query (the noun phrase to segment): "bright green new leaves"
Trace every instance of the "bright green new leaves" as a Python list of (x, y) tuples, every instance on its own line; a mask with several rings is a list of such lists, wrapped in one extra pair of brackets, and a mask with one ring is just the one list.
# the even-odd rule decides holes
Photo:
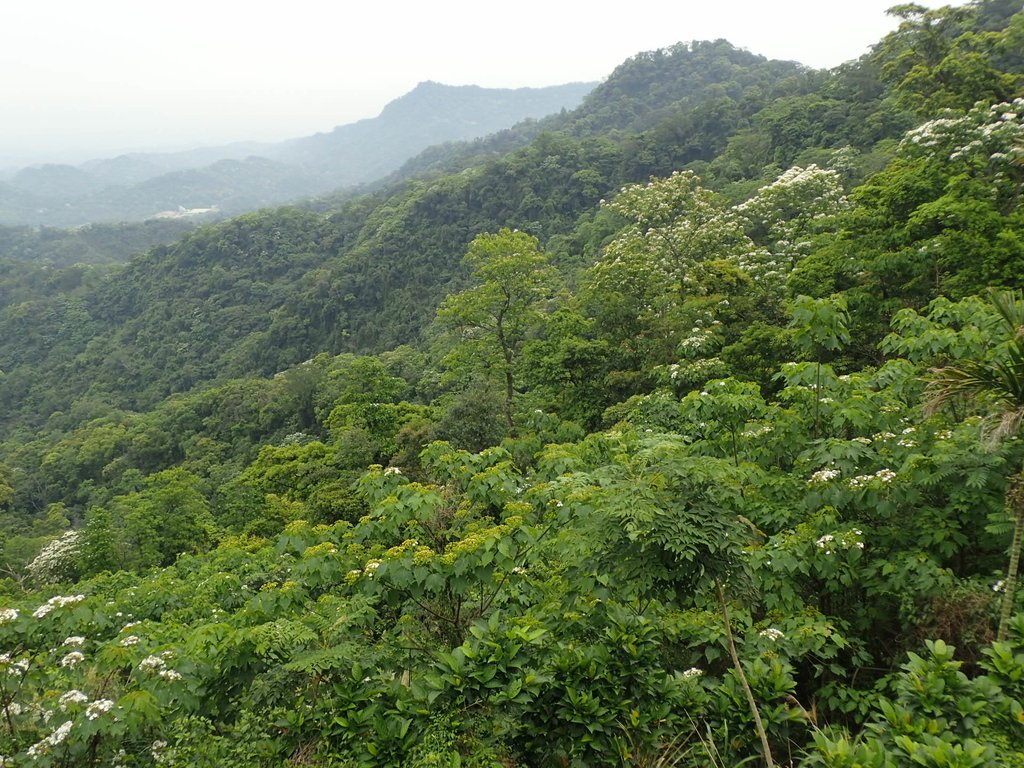
[(828, 299), (816, 299), (806, 296), (799, 296), (793, 301), (792, 314), (795, 342), (813, 358), (820, 361), (825, 353), (838, 351), (850, 342), (849, 319), (844, 298), (839, 296)]
[(509, 432), (515, 432), (515, 399), (522, 349), (527, 340), (536, 334), (547, 310), (546, 301), (552, 297), (557, 287), (556, 274), (535, 238), (522, 232), (503, 229), (496, 234), (480, 234), (470, 245), (464, 260), (471, 271), (472, 287), (448, 297), (438, 309), (438, 322), (449, 331), (453, 344), (443, 362), (453, 378), (464, 381), (477, 377), (496, 376), (503, 392), (503, 415)]

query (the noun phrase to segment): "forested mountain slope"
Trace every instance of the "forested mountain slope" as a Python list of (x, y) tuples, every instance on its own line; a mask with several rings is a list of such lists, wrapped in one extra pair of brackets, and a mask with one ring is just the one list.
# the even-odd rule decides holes
[[(377, 351), (418, 338), (440, 300), (460, 278), (459, 257), (475, 233), (509, 225), (547, 238), (571, 235), (581, 213), (595, 210), (597, 200), (623, 184), (666, 172), (694, 157), (710, 158), (760, 105), (757, 100), (743, 101), (743, 82), (755, 82), (763, 92), (776, 86), (787, 94), (808, 88), (807, 76), (796, 65), (776, 65), (721, 43), (680, 46), (652, 57), (651, 82), (644, 85), (631, 62), (618, 70), (601, 89), (611, 104), (590, 100), (579, 110), (579, 119), (589, 127), (599, 114), (614, 112), (625, 98), (648, 106), (631, 110), (648, 114), (676, 113), (646, 133), (575, 139), (572, 113), (564, 130), (545, 133), (521, 150), (457, 174), (426, 181), (410, 180), (344, 204), (340, 212), (317, 217), (292, 211), (264, 212), (202, 230), (173, 247), (156, 249), (108, 278), (104, 287), (6, 308), (1, 318), (0, 368), (8, 372), (0, 393), (9, 424), (27, 411), (38, 417), (67, 407), (90, 388), (109, 393), (115, 404), (137, 408), (216, 376), (273, 372), (323, 351)], [(691, 81), (717, 91), (732, 89), (739, 102), (726, 95), (708, 115), (690, 104), (710, 104)], [(80, 312), (73, 339), (60, 336), (69, 312)], [(712, 71), (729, 79), (720, 82), (704, 72), (712, 62), (724, 63)], [(45, 399), (25, 408), (19, 403), (32, 392)], [(189, 337), (200, 326), (210, 329), (206, 339)], [(676, 142), (676, 130), (689, 132), (686, 146)], [(627, 83), (614, 85), (621, 72)], [(686, 85), (656, 86), (661, 81)]]
[[(1024, 605), (1018, 583), (1024, 456), (1024, 212), (1024, 11), (1002, 0), (983, 0), (956, 8), (898, 7), (901, 26), (862, 59), (827, 74), (763, 61), (716, 41), (634, 57), (581, 107), (504, 156), (523, 134), (430, 154), (424, 172), (326, 210), (274, 209), (206, 227), (114, 270), (9, 268), (5, 281), (0, 385), (6, 418), (0, 453), (0, 642), (0, 752), (6, 765), (493, 766), (1013, 766), (1024, 764)], [(683, 84), (645, 81), (712, 67), (730, 80)]]

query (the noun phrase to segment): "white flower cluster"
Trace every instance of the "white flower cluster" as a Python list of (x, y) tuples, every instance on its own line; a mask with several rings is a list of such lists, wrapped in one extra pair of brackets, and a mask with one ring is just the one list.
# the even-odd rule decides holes
[(0, 666), (9, 666), (9, 674), (15, 674), (19, 673), (24, 674), (28, 669), (31, 663), (26, 659), (21, 659), (13, 662), (10, 653), (2, 653), (0, 656)]
[(63, 743), (69, 734), (72, 728), (72, 721), (67, 721), (62, 724), (49, 735), (39, 742), (31, 746), (27, 751), (28, 756), (35, 759), (49, 751), (49, 749)]
[(11, 622), (17, 619), (18, 615), (19, 615), (17, 610), (12, 608), (4, 608), (0, 610), (0, 624)]
[(98, 718), (102, 715), (110, 711), (114, 706), (115, 702), (109, 699), (98, 699), (90, 703), (86, 709), (86, 717), (90, 720), (94, 720)]
[(848, 480), (848, 484), (851, 489), (859, 489), (867, 486), (874, 481), (887, 484), (896, 478), (896, 473), (890, 469), (884, 468), (872, 474), (864, 475), (859, 475)]
[(176, 681), (182, 679), (182, 675), (175, 670), (166, 668), (166, 659), (172, 655), (168, 650), (160, 655), (151, 655), (146, 657), (139, 663), (138, 667), (141, 671), (148, 672), (154, 672), (162, 678), (171, 681)]
[(140, 640), (138, 636), (134, 635), (130, 635), (123, 638), (120, 643), (124, 647), (131, 647), (139, 644)]
[(85, 600), (85, 595), (76, 595), (74, 596), (55, 596), (51, 598), (44, 604), (35, 610), (32, 615), (35, 619), (43, 618), (56, 608), (74, 604)]
[(845, 533), (833, 534), (824, 534), (816, 540), (815, 545), (827, 553), (831, 554), (840, 549), (850, 549), (854, 548), (863, 550), (865, 545), (862, 539), (862, 531), (855, 528)]
[(832, 468), (824, 468), (813, 473), (807, 482), (807, 485), (823, 484), (831, 481), (839, 477), (841, 473), (840, 470)]
[(63, 657), (59, 663), (61, 667), (68, 668), (73, 668), (83, 661), (85, 657), (84, 654), (78, 651), (72, 651)]
[(974, 172), (980, 166), (985, 166), (992, 171), (995, 190), (1015, 194), (1018, 187), (1009, 166), (1021, 157), (1020, 147), (1024, 134), (1024, 98), (1018, 98), (1011, 102), (1003, 102), (986, 106), (981, 102), (964, 115), (944, 117), (929, 121), (906, 134), (899, 151), (907, 155), (922, 155), (939, 162), (947, 161), (957, 163), (963, 161), (970, 163)]
[(154, 760), (158, 763), (161, 762), (164, 757), (164, 753), (169, 744), (165, 741), (161, 740), (155, 740), (151, 745), (150, 750)]
[(783, 639), (785, 636), (783, 632), (776, 628), (770, 627), (760, 630), (759, 635), (773, 642)]
[(682, 676), (687, 679), (691, 679), (699, 677), (703, 675), (704, 673), (702, 669), (694, 667), (692, 667), (683, 672)]
[(61, 696), (59, 700), (59, 706), (62, 711), (66, 711), (68, 707), (72, 705), (83, 704), (89, 701), (88, 696), (83, 692), (76, 689), (72, 689)]
[(63, 641), (62, 646), (67, 647), (81, 647), (84, 643), (86, 639), (82, 636), (69, 636)]
[(156, 655), (150, 655), (145, 658), (139, 663), (138, 667), (140, 670), (150, 672), (159, 670), (165, 668), (166, 664), (165, 660), (161, 657)]

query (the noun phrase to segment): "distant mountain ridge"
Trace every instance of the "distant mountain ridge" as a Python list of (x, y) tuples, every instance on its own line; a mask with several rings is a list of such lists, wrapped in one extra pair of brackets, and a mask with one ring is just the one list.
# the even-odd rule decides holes
[(380, 116), (337, 127), (329, 132), (269, 144), (241, 143), (174, 153), (136, 153), (86, 162), (78, 166), (53, 164), (23, 168), (0, 186), (0, 224), (19, 225), (77, 226), (87, 223), (142, 220), (167, 210), (214, 208), (227, 215), (369, 182), (396, 171), (403, 163), (431, 145), (478, 138), (529, 120), (576, 107), (596, 83), (578, 83), (542, 88), (496, 89), (473, 86), (453, 86), (427, 81), (385, 106)]

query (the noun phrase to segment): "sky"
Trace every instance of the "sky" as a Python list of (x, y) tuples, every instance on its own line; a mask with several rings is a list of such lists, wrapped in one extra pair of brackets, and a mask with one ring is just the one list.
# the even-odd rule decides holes
[(861, 55), (897, 23), (884, 13), (896, 0), (634, 0), (627, 2), (436, 0), (432, 2), (325, 0), (170, 0), (158, 3), (147, 0), (0, 0), (0, 167), (42, 162), (73, 162), (131, 151), (180, 149), (242, 141), (272, 141), (307, 135), (378, 114), (384, 105), (426, 80), (491, 87), (533, 87), (602, 79), (629, 56), (684, 41), (724, 38), (757, 54), (828, 68)]

